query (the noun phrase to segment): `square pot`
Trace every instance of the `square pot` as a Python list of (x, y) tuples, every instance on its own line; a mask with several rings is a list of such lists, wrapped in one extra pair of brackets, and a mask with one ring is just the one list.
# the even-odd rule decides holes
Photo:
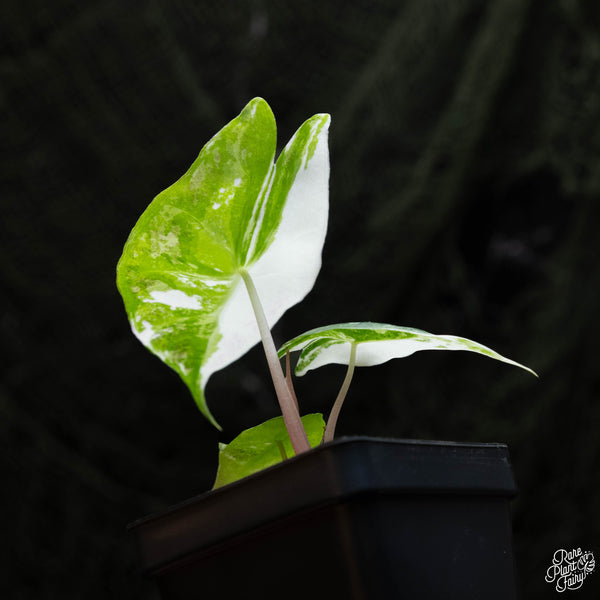
[(138, 535), (146, 575), (156, 580), (164, 600), (254, 597), (283, 600), (331, 598), (364, 599), (418, 599), (509, 600), (516, 598), (509, 506), (516, 488), (505, 444), (479, 444), (352, 437), (339, 439), (239, 481), (191, 499), (159, 514), (138, 521), (129, 527)]

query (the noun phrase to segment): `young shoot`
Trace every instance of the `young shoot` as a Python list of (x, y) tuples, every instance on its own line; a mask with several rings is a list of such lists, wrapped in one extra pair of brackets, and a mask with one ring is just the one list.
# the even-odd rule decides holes
[(422, 350), (460, 350), (474, 352), (524, 369), (535, 375), (531, 369), (499, 354), (490, 348), (468, 339), (449, 335), (435, 335), (422, 330), (385, 324), (368, 322), (354, 322), (317, 328), (304, 333), (284, 344), (279, 351), (279, 356), (289, 355), (291, 351), (301, 351), (295, 370), (296, 375), (301, 376), (311, 370), (327, 364), (348, 364), (347, 372), (330, 414), (325, 431), (324, 443), (333, 439), (338, 417), (349, 387), (356, 366), (374, 366), (396, 358), (402, 358)]

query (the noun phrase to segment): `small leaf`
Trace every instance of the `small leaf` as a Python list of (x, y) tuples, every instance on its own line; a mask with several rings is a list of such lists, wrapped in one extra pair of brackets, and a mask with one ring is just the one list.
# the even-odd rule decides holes
[(447, 335), (435, 335), (418, 329), (371, 322), (358, 322), (332, 325), (314, 329), (304, 333), (284, 344), (278, 351), (279, 357), (283, 357), (287, 352), (302, 350), (296, 366), (295, 372), (299, 377), (311, 370), (327, 364), (349, 364), (351, 344), (357, 343), (356, 366), (371, 366), (384, 363), (392, 359), (405, 357), (422, 350), (462, 350), (474, 352), (524, 369), (536, 375), (531, 369), (499, 354), (493, 350), (469, 339)]
[(240, 273), (242, 269), (250, 275), (261, 299), (268, 323), (272, 327), (287, 309), (301, 300), (312, 288), (321, 264), (321, 254), (327, 228), (329, 162), (327, 145), (328, 115), (315, 115), (302, 125), (284, 149), (275, 165), (276, 131), (275, 120), (268, 104), (260, 98), (254, 98), (239, 116), (224, 127), (204, 147), (190, 168), (177, 182), (157, 196), (142, 215), (129, 236), (117, 269), (117, 285), (122, 295), (133, 332), (143, 344), (178, 373), (190, 389), (201, 411), (216, 425), (207, 405), (204, 392), (209, 377), (241, 356), (259, 341), (260, 335)]
[[(243, 432), (227, 445), (220, 444), (219, 465), (214, 488), (220, 487), (276, 464), (282, 461), (282, 449), (288, 459), (294, 455), (290, 440), (282, 417), (276, 417)], [(310, 414), (301, 418), (306, 431), (311, 447), (315, 447), (321, 442), (325, 426), (322, 414)]]

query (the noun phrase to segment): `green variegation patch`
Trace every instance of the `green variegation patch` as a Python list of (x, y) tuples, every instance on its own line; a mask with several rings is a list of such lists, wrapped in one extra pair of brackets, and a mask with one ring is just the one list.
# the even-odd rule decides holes
[(274, 163), (276, 144), (276, 126), (272, 112), (264, 100), (256, 98), (247, 105), (239, 116), (224, 127), (205, 145), (191, 167), (177, 182), (157, 196), (142, 215), (129, 236), (117, 269), (117, 281), (133, 331), (140, 341), (180, 375), (190, 389), (201, 411), (216, 425), (206, 403), (204, 389), (210, 376), (242, 355), (259, 341), (260, 335), (242, 276), (253, 282), (263, 307), (268, 326), (272, 327), (288, 308), (301, 300), (312, 288), (321, 264), (321, 253), (327, 228), (329, 163), (327, 144), (329, 115), (315, 115), (302, 125)]
[[(219, 465), (214, 488), (217, 488), (252, 474), (294, 456), (294, 452), (282, 417), (276, 417), (243, 432), (227, 445), (221, 444), (219, 455)], [(310, 414), (302, 417), (302, 423), (307, 433), (311, 448), (321, 443), (325, 427), (325, 423), (321, 414)]]

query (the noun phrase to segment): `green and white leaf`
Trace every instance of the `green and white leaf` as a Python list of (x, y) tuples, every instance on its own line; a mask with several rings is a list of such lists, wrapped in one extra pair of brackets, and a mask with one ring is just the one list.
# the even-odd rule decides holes
[(301, 300), (312, 288), (321, 264), (321, 254), (327, 228), (329, 163), (327, 143), (329, 115), (315, 115), (300, 127), (274, 164), (276, 145), (275, 119), (268, 104), (260, 98), (254, 98), (239, 116), (224, 127), (203, 147), (197, 159), (182, 177), (153, 200), (132, 230), (117, 268), (117, 282), (134, 333), (142, 343), (178, 373), (189, 387), (201, 411), (216, 425), (207, 405), (204, 390), (211, 375), (240, 357), (260, 340), (259, 332), (240, 273), (246, 270), (257, 288), (269, 325), (273, 326), (287, 309)]
[(535, 374), (531, 369), (499, 354), (490, 348), (468, 339), (449, 335), (436, 335), (418, 329), (371, 322), (355, 322), (321, 327), (305, 332), (284, 344), (278, 351), (279, 358), (285, 356), (286, 352), (301, 351), (295, 370), (296, 375), (301, 376), (307, 372), (327, 364), (349, 364), (351, 346), (356, 343), (356, 366), (372, 366), (384, 363), (392, 359), (405, 357), (422, 350), (461, 350), (473, 352), (519, 367)]
[[(276, 417), (243, 432), (227, 445), (220, 445), (219, 464), (214, 488), (220, 487), (264, 469), (280, 462), (284, 459), (284, 455), (288, 458), (295, 455), (282, 417)], [(310, 414), (301, 418), (308, 437), (311, 448), (319, 445), (322, 439), (325, 427), (325, 423), (321, 414)]]

